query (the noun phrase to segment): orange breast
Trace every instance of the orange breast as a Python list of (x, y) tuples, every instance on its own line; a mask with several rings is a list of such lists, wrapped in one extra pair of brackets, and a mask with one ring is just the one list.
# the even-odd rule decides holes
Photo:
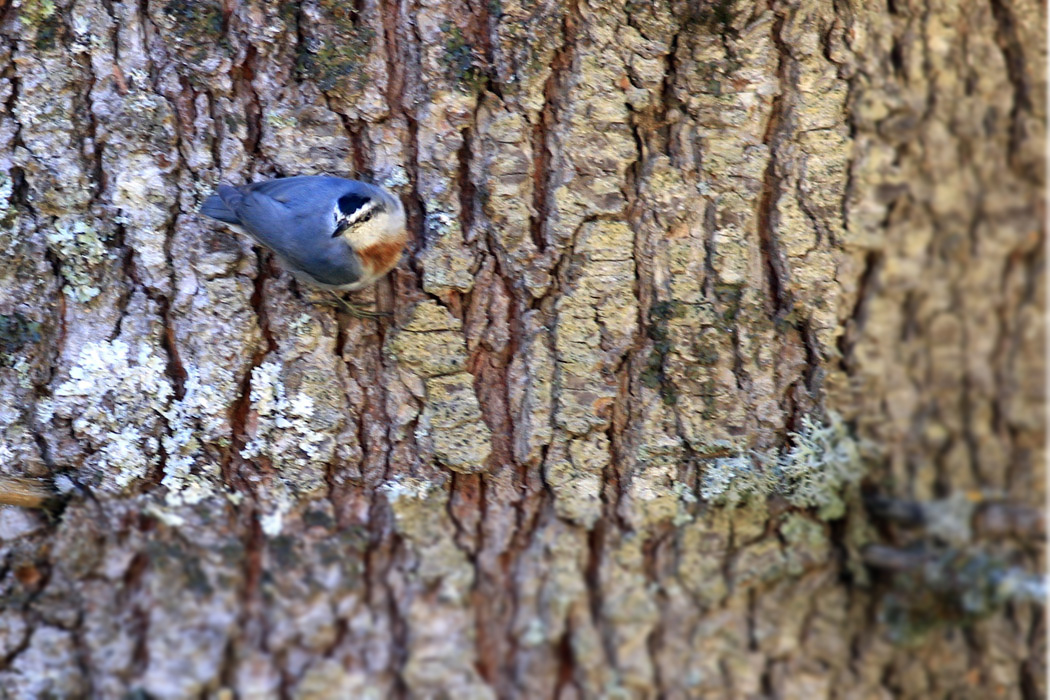
[(357, 250), (358, 254), (368, 275), (376, 277), (384, 275), (396, 265), (400, 258), (405, 242), (404, 238), (379, 243)]

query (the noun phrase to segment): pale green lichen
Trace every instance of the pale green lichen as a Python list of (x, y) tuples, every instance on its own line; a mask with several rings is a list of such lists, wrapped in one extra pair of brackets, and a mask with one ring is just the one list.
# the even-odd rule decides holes
[(293, 115), (286, 115), (278, 113), (274, 111), (268, 111), (265, 115), (265, 122), (271, 127), (278, 130), (287, 129), (296, 129), (299, 125), (298, 119)]
[(307, 313), (303, 313), (291, 322), (289, 327), (290, 333), (296, 337), (303, 338), (308, 338), (315, 335), (317, 329), (315, 319)]
[(55, 48), (62, 25), (62, 16), (56, 12), (56, 5), (54, 0), (24, 0), (17, 6), (18, 12), (17, 17), (24, 30), (33, 30), (34, 46), (38, 51), (46, 51)]
[(25, 0), (17, 5), (20, 20), (32, 24), (36, 24), (48, 19), (55, 14), (56, 8), (54, 0)]
[[(25, 357), (20, 357), (13, 360), (12, 368), (16, 375), (19, 386), (24, 389), (29, 389), (33, 388), (33, 382), (31, 376), (33, 367)], [(0, 365), (4, 359), (0, 355)]]
[(394, 189), (406, 185), (410, 182), (407, 171), (403, 166), (397, 165), (391, 171), (387, 177), (381, 182), (382, 186), (388, 189)]
[(100, 52), (107, 49), (110, 45), (108, 38), (96, 31), (95, 18), (86, 15), (71, 13), (69, 24), (73, 40), (69, 45), (69, 50), (75, 54), (87, 54), (93, 51)]
[(716, 459), (703, 473), (700, 494), (706, 501), (733, 508), (754, 498), (763, 498), (775, 490), (777, 483), (775, 475), (759, 467), (750, 455), (740, 454), (734, 456)]
[(702, 477), (701, 495), (710, 502), (731, 507), (778, 492), (796, 507), (816, 509), (819, 519), (830, 520), (842, 517), (845, 512), (843, 493), (849, 486), (858, 482), (864, 473), (862, 446), (851, 434), (842, 418), (832, 412), (827, 423), (821, 425), (806, 415), (802, 420), (802, 430), (790, 434), (791, 446), (779, 456), (774, 451), (742, 453), (716, 460), (706, 468)]
[(113, 253), (107, 250), (104, 239), (89, 222), (78, 219), (62, 218), (55, 221), (54, 226), (46, 235), (49, 247), (61, 262), (60, 271), (67, 284), (62, 290), (69, 298), (82, 302), (87, 302), (99, 295), (101, 291), (97, 285), (96, 269), (105, 261), (115, 257)]
[(839, 415), (831, 413), (827, 424), (818, 424), (809, 416), (803, 416), (801, 431), (791, 434), (793, 445), (777, 462), (782, 491), (791, 504), (804, 508), (816, 508), (818, 517), (827, 520), (839, 518), (846, 512), (842, 492), (847, 486), (858, 482), (865, 472), (860, 443), (850, 435), (848, 427)]

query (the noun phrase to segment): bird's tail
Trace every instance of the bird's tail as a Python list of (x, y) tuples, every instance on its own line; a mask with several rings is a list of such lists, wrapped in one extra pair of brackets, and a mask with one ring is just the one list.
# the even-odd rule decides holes
[(218, 195), (212, 195), (204, 202), (199, 211), (203, 215), (231, 224), (236, 225), (240, 224), (239, 218), (223, 201)]

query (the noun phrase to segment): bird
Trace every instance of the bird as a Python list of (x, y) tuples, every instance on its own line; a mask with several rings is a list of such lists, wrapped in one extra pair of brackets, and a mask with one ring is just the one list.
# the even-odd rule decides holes
[(337, 292), (353, 291), (371, 285), (396, 266), (408, 240), (404, 207), (399, 198), (384, 188), (360, 181), (325, 175), (282, 177), (241, 186), (219, 185), (216, 193), (205, 200), (199, 211), (203, 215), (241, 229), (261, 245), (273, 252), (282, 264), (296, 279), (328, 291), (354, 317), (373, 317), (387, 315), (362, 309), (346, 301)]

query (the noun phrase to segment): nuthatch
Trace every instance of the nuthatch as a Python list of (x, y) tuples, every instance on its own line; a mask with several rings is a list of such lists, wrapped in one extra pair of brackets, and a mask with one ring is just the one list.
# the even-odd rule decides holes
[(266, 181), (237, 187), (220, 185), (217, 194), (208, 198), (199, 210), (202, 214), (241, 228), (262, 245), (274, 252), (283, 264), (298, 280), (329, 290), (354, 316), (373, 316), (378, 315), (353, 307), (334, 292), (356, 290), (371, 284), (390, 271), (398, 262), (408, 238), (404, 208), (398, 198), (383, 188), (358, 181), (328, 176), (297, 176)]

